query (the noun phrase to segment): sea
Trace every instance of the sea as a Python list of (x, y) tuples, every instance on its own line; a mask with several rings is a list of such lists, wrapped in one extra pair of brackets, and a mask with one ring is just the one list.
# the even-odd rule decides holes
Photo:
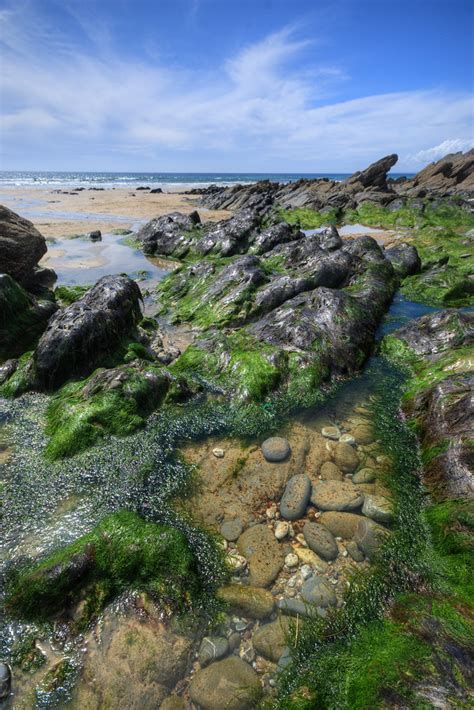
[[(214, 173), (132, 172), (76, 172), (0, 171), (0, 189), (14, 187), (26, 187), (31, 188), (49, 186), (58, 188), (89, 188), (93, 187), (112, 188), (129, 188), (145, 187), (156, 188), (161, 187), (165, 192), (193, 188), (202, 188), (213, 184), (227, 186), (238, 184), (248, 184), (263, 180), (267, 180), (284, 183), (297, 181), (302, 178), (308, 179), (327, 178), (332, 180), (341, 181), (349, 177), (350, 173), (232, 173), (218, 172)], [(411, 176), (404, 173), (391, 173), (390, 177), (396, 178), (404, 175)]]

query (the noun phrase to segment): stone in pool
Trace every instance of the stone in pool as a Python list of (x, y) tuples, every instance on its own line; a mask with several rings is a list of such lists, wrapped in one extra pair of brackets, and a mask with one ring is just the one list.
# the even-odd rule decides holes
[(213, 636), (203, 638), (199, 648), (198, 657), (199, 662), (203, 667), (227, 654), (229, 650), (229, 645), (227, 639), (223, 637)]
[(332, 533), (322, 525), (308, 521), (304, 526), (303, 531), (304, 538), (310, 549), (317, 553), (319, 556), (328, 561), (334, 560), (338, 555), (338, 549), (336, 541)]
[(304, 582), (301, 591), (302, 600), (318, 607), (325, 608), (329, 606), (335, 606), (337, 601), (334, 589), (330, 586), (326, 580), (320, 577), (314, 576)]
[(375, 481), (376, 475), (375, 471), (370, 468), (362, 468), (354, 474), (352, 478), (352, 482), (356, 484), (362, 484), (371, 483)]
[(369, 560), (373, 559), (388, 534), (388, 530), (369, 518), (362, 518), (359, 524), (354, 540), (358, 547), (359, 547)]
[(263, 442), (262, 447), (261, 445), (262, 452), (266, 460), (270, 462), (280, 462), (285, 460), (291, 455), (291, 448), (288, 441), (282, 437), (271, 437)]
[(239, 518), (233, 519), (225, 520), (222, 524), (220, 528), (220, 532), (223, 537), (229, 542), (233, 542), (237, 540), (241, 534), (243, 530), (243, 526), (241, 521)]
[(390, 501), (384, 497), (379, 495), (366, 495), (364, 501), (362, 512), (364, 515), (379, 523), (383, 523), (387, 524), (392, 522), (394, 517), (392, 505)]
[(259, 677), (249, 664), (237, 657), (232, 656), (223, 660), (215, 662), (206, 668), (197, 672), (190, 683), (189, 692), (192, 701), (200, 706), (204, 710), (248, 710), (256, 705), (261, 692)]
[(335, 511), (350, 511), (355, 510), (361, 507), (363, 502), (363, 496), (351, 482), (345, 481), (333, 481), (322, 481), (313, 486), (311, 497), (311, 503), (320, 510)]
[(281, 516), (289, 520), (295, 520), (299, 518), (304, 514), (310, 498), (311, 490), (311, 481), (307, 475), (303, 474), (299, 474), (292, 477), (288, 482), (281, 500), (280, 507)]

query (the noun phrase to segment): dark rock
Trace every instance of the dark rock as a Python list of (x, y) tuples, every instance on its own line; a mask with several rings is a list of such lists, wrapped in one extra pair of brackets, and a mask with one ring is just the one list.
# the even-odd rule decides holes
[(450, 349), (469, 345), (474, 342), (474, 314), (454, 309), (447, 309), (418, 318), (393, 333), (394, 337), (401, 340), (419, 356), (425, 356), (436, 361), (444, 352)]
[(374, 187), (385, 189), (387, 188), (387, 174), (391, 168), (395, 165), (398, 160), (398, 156), (396, 154), (392, 154), (377, 161), (361, 172), (357, 172), (345, 181), (346, 186), (357, 186), (359, 183), (363, 188)]
[(336, 541), (332, 533), (327, 528), (320, 524), (308, 521), (304, 524), (303, 533), (304, 537), (309, 548), (315, 552), (321, 557), (327, 561), (334, 560), (338, 555), (338, 549)]
[(312, 604), (306, 603), (298, 599), (290, 598), (279, 599), (277, 603), (277, 607), (283, 614), (295, 617), (300, 616), (310, 618), (320, 617), (325, 615), (323, 607), (317, 607)]
[(4, 206), (0, 205), (0, 272), (9, 275), (26, 288), (31, 283), (34, 269), (47, 250), (46, 242), (44, 238), (31, 222), (21, 217), (17, 214)]
[(229, 646), (227, 639), (223, 637), (212, 636), (210, 637), (204, 637), (201, 642), (198, 653), (198, 659), (200, 664), (204, 667), (210, 663), (228, 654)]
[(308, 505), (311, 493), (311, 480), (306, 474), (299, 474), (292, 477), (288, 482), (280, 503), (280, 513), (282, 517), (288, 520), (295, 520), (303, 516)]
[(162, 188), (152, 188), (154, 189), (150, 189), (149, 194), (162, 194), (163, 192)]
[(406, 243), (400, 243), (384, 252), (392, 264), (396, 273), (402, 278), (411, 275), (419, 273), (421, 269), (421, 260), (415, 247)]
[(18, 365), (18, 360), (14, 359), (9, 359), (0, 366), (0, 385), (7, 381), (14, 373), (17, 369)]
[(229, 219), (219, 222), (208, 229), (205, 235), (196, 243), (195, 248), (199, 254), (204, 255), (211, 253), (219, 253), (222, 257), (245, 253), (255, 237), (256, 231), (260, 224), (261, 218), (256, 212), (250, 209), (245, 209), (238, 212)]
[(281, 222), (264, 230), (257, 235), (253, 243), (253, 250), (258, 254), (262, 254), (269, 251), (279, 244), (291, 242), (305, 237), (303, 233), (285, 222)]
[(186, 253), (192, 240), (189, 235), (193, 230), (201, 221), (198, 213), (195, 211), (188, 215), (177, 212), (155, 218), (142, 227), (138, 232), (137, 237), (143, 244), (143, 250), (145, 254), (156, 254), (182, 256)]
[(48, 390), (58, 387), (71, 377), (84, 376), (91, 373), (105, 357), (113, 353), (123, 338), (131, 332), (141, 318), (140, 303), (141, 296), (139, 288), (133, 280), (123, 276), (105, 276), (80, 299), (58, 313), (49, 321), (47, 329), (41, 338), (34, 354), (35, 385)]
[(91, 241), (101, 241), (102, 239), (102, 234), (100, 230), (95, 230), (91, 232), (90, 232), (88, 236)]

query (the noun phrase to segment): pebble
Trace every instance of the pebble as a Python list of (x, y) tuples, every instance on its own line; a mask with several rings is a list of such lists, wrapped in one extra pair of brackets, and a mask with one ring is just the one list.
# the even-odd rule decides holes
[(310, 578), (313, 574), (311, 567), (307, 564), (302, 565), (302, 566), (300, 570), (300, 574), (301, 574), (303, 580), (306, 580)]
[(300, 616), (312, 618), (323, 615), (321, 613), (322, 610), (313, 606), (309, 606), (299, 599), (280, 599), (277, 603), (278, 609), (284, 614), (291, 616)]
[(301, 597), (306, 602), (323, 608), (336, 605), (336, 596), (334, 591), (325, 579), (318, 576), (314, 576), (304, 582), (301, 591)]
[(224, 458), (225, 454), (224, 450), (221, 448), (214, 448), (212, 451), (213, 455), (217, 458)]
[(376, 495), (366, 495), (362, 509), (362, 514), (379, 523), (391, 523), (394, 517), (393, 510), (391, 503), (389, 500), (382, 496)]
[(355, 542), (352, 541), (347, 544), (346, 551), (351, 557), (355, 562), (362, 562), (364, 559), (364, 554), (359, 548)]
[(311, 497), (311, 503), (320, 510), (350, 511), (359, 508), (363, 502), (363, 496), (351, 482), (347, 481), (322, 481), (313, 486)]
[(362, 468), (353, 475), (352, 480), (354, 484), (360, 484), (371, 483), (375, 481), (376, 475), (374, 470), (370, 468)]
[(199, 662), (203, 667), (207, 665), (211, 662), (225, 656), (229, 650), (229, 644), (227, 638), (213, 636), (211, 637), (204, 637), (201, 642), (198, 654), (198, 658)]
[(313, 569), (319, 572), (324, 573), (328, 570), (328, 563), (320, 558), (315, 552), (306, 548), (295, 548), (295, 551), (302, 563), (308, 565)]
[(345, 433), (338, 440), (342, 443), (350, 444), (348, 445), (354, 446), (356, 443), (355, 439), (351, 434)]
[(220, 533), (227, 541), (232, 542), (236, 541), (240, 536), (243, 530), (243, 526), (241, 520), (238, 518), (231, 520), (224, 520), (220, 528)]
[(266, 511), (266, 517), (270, 520), (274, 519), (276, 517), (277, 509), (276, 505), (274, 504), (272, 504)]
[(308, 521), (305, 524), (303, 531), (304, 536), (308, 545), (311, 550), (327, 561), (335, 559), (338, 555), (338, 549), (334, 535), (321, 524)]
[(239, 657), (246, 662), (250, 664), (254, 661), (256, 656), (255, 651), (251, 642), (252, 641), (246, 641), (241, 647), (239, 651)]
[(326, 438), (334, 440), (338, 440), (341, 436), (341, 432), (339, 428), (335, 426), (326, 426), (321, 429), (321, 434)]
[(291, 477), (287, 484), (280, 503), (280, 512), (283, 517), (289, 520), (295, 520), (304, 515), (310, 498), (311, 490), (311, 480), (306, 474), (299, 474)]
[(299, 559), (297, 555), (293, 553), (289, 553), (285, 558), (285, 565), (290, 568), (293, 568), (299, 565)]
[(301, 533), (300, 533), (296, 535), (296, 539), (299, 543), (305, 547), (307, 547), (307, 544), (303, 534)]
[(227, 556), (227, 560), (232, 569), (234, 573), (240, 573), (244, 571), (247, 565), (247, 559), (243, 556), (235, 552), (230, 552)]
[(280, 437), (271, 437), (262, 443), (261, 448), (263, 454), (266, 460), (270, 462), (280, 462), (285, 460), (291, 455), (291, 448), (287, 439)]
[(288, 534), (289, 530), (289, 525), (287, 522), (281, 521), (276, 524), (274, 532), (275, 537), (277, 540), (281, 540), (285, 538)]

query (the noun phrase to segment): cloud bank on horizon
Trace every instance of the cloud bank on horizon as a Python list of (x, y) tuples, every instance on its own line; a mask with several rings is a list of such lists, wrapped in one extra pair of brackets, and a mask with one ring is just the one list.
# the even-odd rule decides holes
[[(199, 17), (214, 6), (216, 13), (227, 5), (213, 0), (182, 0), (182, 32), (188, 33), (189, 53), (160, 46), (160, 32), (149, 34), (153, 21), (165, 29), (168, 4), (137, 3), (133, 42), (124, 44), (123, 28), (113, 14), (133, 7), (127, 0), (121, 4), (44, 0), (0, 4), (0, 36), (2, 55), (0, 75), (2, 169), (17, 169), (300, 172), (351, 171), (393, 151), (401, 157), (397, 169), (414, 171), (445, 154), (474, 147), (472, 86), (468, 82), (433, 81), (432, 71), (426, 70), (426, 84), (417, 86), (398, 74), (397, 56), (377, 58), (377, 41), (373, 49), (374, 61), (386, 66), (375, 82), (357, 75), (357, 61), (351, 66), (349, 47), (339, 56), (308, 27), (309, 18), (316, 22), (322, 18), (306, 14), (304, 23), (297, 15), (307, 4), (302, 0), (293, 3), (294, 22), (253, 32), (235, 31), (227, 44), (218, 36), (219, 26), (215, 25), (216, 47), (192, 52), (193, 42), (200, 43)], [(251, 7), (241, 0), (242, 13)]]

